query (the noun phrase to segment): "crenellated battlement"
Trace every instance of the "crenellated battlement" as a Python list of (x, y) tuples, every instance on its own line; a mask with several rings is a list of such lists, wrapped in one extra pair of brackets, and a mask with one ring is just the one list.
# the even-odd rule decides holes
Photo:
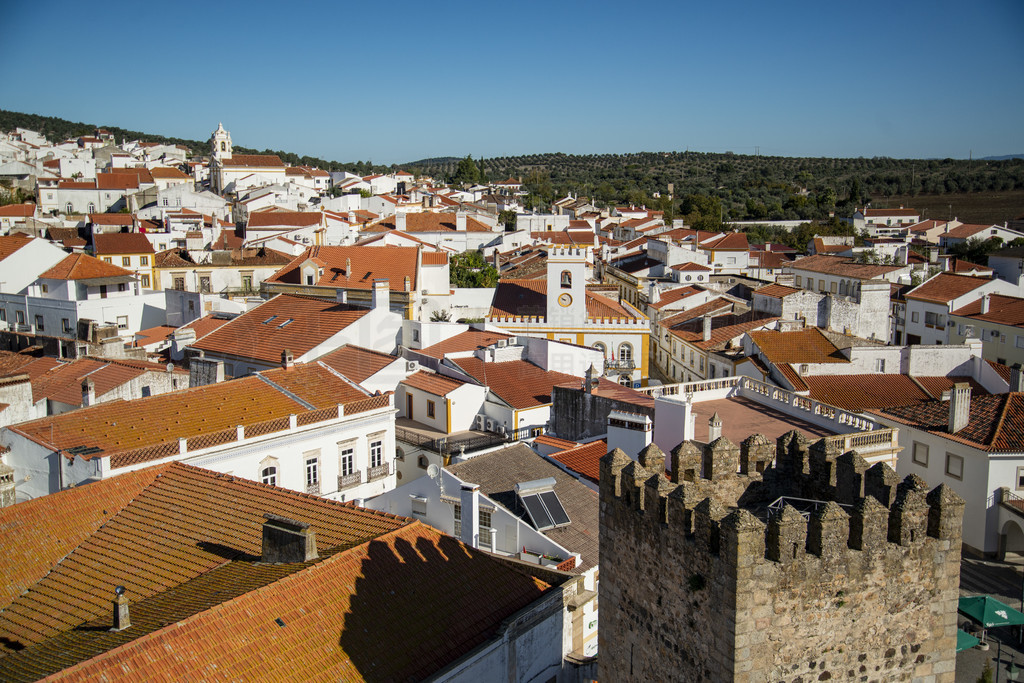
[(847, 439), (828, 437), (812, 441), (794, 430), (773, 441), (754, 434), (737, 445), (718, 435), (710, 443), (682, 442), (667, 455), (655, 444), (642, 449), (636, 461), (617, 448), (603, 457), (600, 466), (601, 536), (601, 554), (602, 606), (600, 678), (609, 680), (820, 680), (843, 681), (882, 680), (953, 682), (955, 671), (955, 641), (963, 501), (948, 485), (928, 491), (922, 479), (911, 476), (901, 481), (887, 464), (869, 465)]

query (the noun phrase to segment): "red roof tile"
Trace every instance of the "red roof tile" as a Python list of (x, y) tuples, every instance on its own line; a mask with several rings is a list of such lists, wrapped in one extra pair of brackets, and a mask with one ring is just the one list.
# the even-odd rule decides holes
[(250, 213), (247, 225), (247, 230), (263, 230), (270, 229), (275, 230), (284, 227), (307, 227), (320, 224), (323, 216), (320, 212), (266, 211)]
[(446, 354), (472, 351), (493, 345), (500, 340), (508, 339), (510, 335), (498, 332), (470, 329), (437, 344), (419, 350), (416, 352), (438, 359), (443, 358)]
[(948, 432), (949, 402), (940, 400), (908, 406), (889, 408), (878, 411), (880, 415), (931, 433), (987, 451), (1024, 451), (1024, 393), (1008, 393), (983, 396), (971, 396), (969, 418), (967, 426), (952, 434)]
[[(532, 316), (547, 317), (546, 279), (501, 279), (498, 284), (490, 312), (488, 317), (497, 318), (515, 316)], [(587, 319), (618, 318), (640, 319), (646, 317), (615, 301), (591, 291), (586, 291)]]
[(754, 290), (754, 293), (775, 298), (780, 298), (804, 291), (798, 288), (773, 283)]
[(760, 349), (763, 356), (773, 364), (792, 363), (849, 363), (848, 359), (840, 353), (839, 349), (815, 326), (801, 330), (784, 332), (769, 330), (756, 330), (749, 333), (750, 338)]
[(431, 372), (421, 370), (403, 379), (401, 384), (426, 392), (432, 395), (442, 397), (446, 396), (453, 391), (465, 385), (465, 382)]
[(126, 213), (90, 213), (87, 220), (94, 225), (127, 226), (132, 226), (135, 219), (135, 215)]
[(481, 384), (488, 387), (496, 395), (516, 409), (524, 409), (552, 403), (551, 395), (553, 386), (570, 382), (580, 383), (580, 378), (567, 374), (545, 370), (524, 360), (488, 363), (474, 357), (468, 358), (452, 359), (455, 364)]
[(803, 381), (809, 389), (811, 398), (846, 410), (857, 411), (907, 405), (933, 400), (932, 396), (927, 393), (908, 376), (897, 374), (879, 374), (875, 375), (847, 375), (803, 376)]
[(320, 362), (329, 366), (354, 382), (361, 383), (387, 366), (400, 359), (396, 356), (348, 344), (318, 359)]
[(21, 233), (16, 233), (11, 235), (0, 236), (0, 261), (2, 261), (29, 243), (33, 238)]
[(82, 280), (106, 278), (132, 277), (132, 273), (120, 267), (85, 254), (71, 254), (46, 271), (38, 276), (43, 279), (68, 280)]
[(225, 167), (249, 167), (272, 168), (279, 167), (284, 168), (284, 164), (278, 155), (273, 155), (233, 154), (231, 158), (221, 160), (221, 164)]
[(888, 274), (906, 267), (904, 266), (888, 266), (860, 264), (851, 258), (823, 255), (814, 255), (797, 259), (788, 266), (793, 270), (799, 270), (825, 274), (831, 274), (864, 280), (881, 278)]
[(417, 288), (417, 275), (416, 270), (417, 248), (412, 247), (332, 246), (310, 247), (266, 281), (295, 284), (301, 284), (301, 266), (308, 258), (317, 259), (324, 264), (323, 273), (314, 285), (322, 287), (356, 289), (372, 289), (374, 279), (389, 279), (390, 290), (403, 291), (406, 277), (410, 277), (409, 289), (414, 292)]
[(1010, 296), (999, 294), (990, 294), (988, 298), (989, 304), (989, 310), (986, 314), (981, 314), (982, 302), (982, 297), (952, 312), (953, 315), (968, 317), (975, 320), (991, 322), (1020, 327), (1024, 327), (1024, 298)]
[(146, 254), (154, 254), (153, 245), (143, 233), (98, 233), (93, 235), (94, 249), (97, 255)]
[(600, 460), (608, 451), (607, 443), (604, 439), (589, 443), (551, 454), (549, 457), (561, 463), (567, 467), (595, 484), (599, 484), (600, 472)]
[(33, 203), (23, 203), (19, 204), (12, 204), (4, 206), (0, 206), (0, 217), (22, 217), (27, 218), (35, 215), (36, 205)]
[[(405, 214), (406, 226), (404, 231), (413, 232), (453, 232), (457, 230), (456, 223), (456, 215), (451, 213), (421, 212)], [(390, 216), (362, 229), (362, 232), (375, 232), (398, 229), (395, 216)], [(471, 216), (466, 216), (466, 232), (492, 232), (491, 227)]]
[(705, 291), (695, 286), (689, 285), (679, 287), (660, 293), (658, 302), (650, 305), (656, 309), (660, 309), (694, 295)]
[(907, 293), (905, 298), (941, 303), (947, 303), (968, 293), (986, 284), (991, 281), (982, 278), (959, 275), (948, 273), (940, 273)]

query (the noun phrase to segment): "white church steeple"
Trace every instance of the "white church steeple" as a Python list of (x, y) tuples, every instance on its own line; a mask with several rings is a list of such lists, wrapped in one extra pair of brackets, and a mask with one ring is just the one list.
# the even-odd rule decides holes
[(214, 160), (219, 160), (231, 159), (232, 154), (232, 145), (230, 133), (224, 129), (220, 122), (216, 131), (214, 131), (211, 137), (211, 154)]

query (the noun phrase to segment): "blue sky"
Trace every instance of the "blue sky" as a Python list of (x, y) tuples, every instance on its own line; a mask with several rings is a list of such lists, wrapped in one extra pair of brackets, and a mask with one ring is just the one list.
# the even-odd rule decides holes
[(369, 160), (389, 164), (436, 156), (497, 156), (559, 151), (574, 154), (685, 150), (792, 156), (976, 157), (1024, 152), (1024, 3), (1019, 0), (858, 2), (592, 2), (289, 3), (254, 1), (247, 3), (11, 3), (5, 7), (6, 39), (0, 42), (0, 63), (7, 67), (0, 91), (0, 108), (203, 140), (223, 121), (238, 145), (285, 150), (343, 161)]

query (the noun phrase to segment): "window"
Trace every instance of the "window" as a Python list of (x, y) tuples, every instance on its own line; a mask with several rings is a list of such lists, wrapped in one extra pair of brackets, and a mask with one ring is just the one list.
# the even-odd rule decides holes
[(462, 528), (461, 507), (461, 503), (456, 502), (453, 506), (454, 518), (454, 536), (461, 539)]
[(242, 290), (248, 291), (252, 290), (253, 286), (253, 275), (250, 273), (246, 274), (242, 274), (241, 279)]
[(185, 291), (185, 277), (173, 277), (173, 289), (180, 291)]
[(699, 360), (699, 368), (701, 372), (703, 372), (705, 367), (705, 363), (703, 355)]
[(318, 457), (313, 457), (305, 459), (306, 485), (308, 487), (313, 486), (319, 483), (319, 461)]
[(1018, 466), (1016, 474), (1016, 490), (1020, 490), (1024, 489), (1024, 467)]
[(147, 397), (151, 396), (151, 387), (148, 385), (141, 387), (141, 396), (143, 397)]
[(0, 321), (5, 322), (6, 322), (7, 318), (6, 308), (0, 308)]
[(383, 461), (383, 440), (375, 440), (370, 442), (369, 448), (370, 458), (370, 467), (378, 467), (382, 465)]
[(875, 371), (879, 373), (885, 373), (885, 360), (880, 358), (876, 359), (875, 366)]
[(122, 266), (126, 267), (130, 266), (130, 257), (128, 256), (123, 256), (122, 259)]
[(627, 374), (622, 374), (624, 375), (620, 375), (618, 383), (623, 386), (632, 387), (632, 381), (631, 376)]
[(354, 463), (354, 446), (350, 445), (340, 447), (340, 471), (342, 476), (347, 476), (352, 474), (355, 472)]
[(46, 294), (48, 293), (48, 284), (43, 283), (42, 285), (41, 283), (41, 293)]
[(25, 325), (25, 312), (21, 310), (16, 310), (16, 323), (19, 325)]
[(833, 281), (830, 285), (829, 291), (834, 294), (837, 293), (837, 283)]
[(65, 208), (65, 213), (67, 214), (71, 214), (75, 211), (71, 202), (67, 202)]
[(424, 470), (428, 469), (429, 465), (429, 461), (427, 457), (423, 455), (419, 455), (417, 459), (417, 465), (420, 469), (424, 469)]
[(481, 508), (479, 510), (479, 541), (480, 545), (490, 547), (492, 546), (492, 525), (491, 511)]
[(606, 345), (600, 342), (593, 343), (593, 348), (601, 352), (603, 356), (607, 357), (607, 350)]
[(119, 283), (118, 286), (118, 292), (122, 292), (126, 291), (127, 287), (126, 283)]
[(70, 333), (72, 328), (71, 327), (70, 320), (67, 318), (62, 318), (62, 331), (65, 333)]
[(44, 320), (42, 315), (37, 314), (35, 317), (35, 324), (37, 331), (44, 331)]
[(631, 344), (624, 342), (619, 345), (619, 359), (622, 361), (632, 361), (633, 357), (633, 350)]
[(920, 443), (915, 441), (913, 442), (912, 459), (915, 464), (927, 467), (928, 463), (929, 447), (925, 444)]
[(118, 329), (128, 329), (128, 316), (118, 316), (117, 321)]
[(799, 288), (800, 287), (802, 287), (802, 277), (800, 276), (796, 276), (795, 279), (795, 286)]
[(96, 212), (95, 205), (95, 204), (90, 202), (88, 205), (88, 213), (92, 214)]
[(143, 274), (141, 277), (141, 286), (147, 288), (151, 287), (150, 279), (150, 275)]
[(427, 413), (428, 417), (433, 418), (435, 417), (435, 402), (427, 399)]
[(420, 339), (419, 334), (419, 330), (415, 329), (412, 332), (412, 336), (413, 342), (419, 342)]
[(276, 485), (277, 475), (277, 466), (269, 466), (261, 469), (261, 480), (263, 484), (272, 485)]
[(561, 272), (560, 279), (560, 287), (563, 289), (568, 289), (572, 287), (572, 276), (569, 270), (565, 270)]
[(211, 280), (209, 276), (202, 276), (199, 278), (200, 288), (200, 292), (209, 293), (211, 290)]
[(946, 475), (959, 480), (962, 480), (963, 476), (963, 457), (953, 454), (947, 453), (945, 471)]
[(103, 257), (103, 261), (107, 263), (112, 263), (112, 257)]
[(915, 311), (911, 313), (911, 322), (916, 323), (920, 322), (919, 321), (919, 312)]
[(147, 266), (149, 265), (149, 261), (148, 256), (140, 256), (140, 266)]
[(418, 496), (411, 496), (411, 511), (414, 516), (426, 517), (427, 513), (427, 508), (428, 500), (426, 497)]

